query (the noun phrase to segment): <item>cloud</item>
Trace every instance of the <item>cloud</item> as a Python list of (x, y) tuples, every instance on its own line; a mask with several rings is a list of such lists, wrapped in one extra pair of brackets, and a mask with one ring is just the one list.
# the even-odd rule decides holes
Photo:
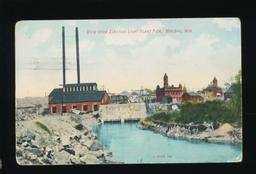
[(202, 34), (196, 38), (186, 45), (180, 51), (173, 54), (171, 56), (170, 62), (177, 62), (184, 63), (190, 61), (190, 65), (192, 61), (193, 64), (195, 60), (198, 62), (207, 60), (214, 51), (213, 45), (219, 41), (219, 40), (216, 36), (208, 34)]
[[(172, 73), (172, 78), (176, 81), (180, 81), (196, 89), (199, 89), (207, 85), (205, 82), (210, 81), (213, 76), (217, 76), (218, 80), (222, 82), (229, 78), (231, 74), (235, 74), (237, 70), (241, 68), (241, 47), (238, 45), (234, 45), (228, 44), (224, 42), (219, 38), (214, 35), (208, 34), (201, 34), (201, 35), (188, 43), (182, 47), (179, 51), (175, 51), (170, 55), (170, 59), (166, 59), (166, 68), (171, 75)], [(220, 47), (217, 46), (220, 44), (224, 45)], [(190, 75), (188, 79), (186, 75)], [(171, 66), (175, 64), (177, 66)]]
[(217, 24), (218, 27), (227, 31), (230, 31), (234, 29), (239, 29), (240, 27), (240, 22), (239, 18), (215, 18), (211, 21), (216, 24)]
[(39, 46), (39, 45), (48, 41), (52, 34), (52, 30), (48, 28), (43, 28), (41, 29), (40, 29), (34, 33), (32, 35), (30, 39), (29, 40), (34, 47)]
[(136, 48), (133, 50), (131, 50), (131, 52), (132, 56), (138, 59), (141, 58), (146, 58), (147, 60), (151, 58), (154, 59), (164, 57), (166, 57), (168, 52), (174, 49), (175, 48), (179, 47), (180, 43), (179, 41), (170, 36), (158, 36), (153, 39), (144, 46), (140, 48)]

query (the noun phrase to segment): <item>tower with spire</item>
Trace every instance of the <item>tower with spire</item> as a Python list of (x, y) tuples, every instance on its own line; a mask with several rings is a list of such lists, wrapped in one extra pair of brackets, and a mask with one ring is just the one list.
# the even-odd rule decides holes
[(168, 87), (168, 77), (166, 73), (165, 74), (163, 78), (164, 86), (164, 87)]
[(163, 79), (163, 86), (162, 88), (158, 85), (157, 84), (156, 91), (157, 102), (165, 102), (163, 101), (171, 102), (175, 102), (175, 101), (179, 102), (183, 99), (181, 97), (183, 92), (181, 83), (179, 86), (175, 87), (174, 85), (170, 85), (168, 81), (168, 77), (166, 73), (165, 72)]

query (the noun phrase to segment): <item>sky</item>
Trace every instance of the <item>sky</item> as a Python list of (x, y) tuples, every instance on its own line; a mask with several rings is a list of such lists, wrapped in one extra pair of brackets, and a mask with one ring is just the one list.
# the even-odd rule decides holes
[(66, 54), (66, 83), (77, 83), (76, 68), (75, 35), (75, 27), (79, 27), (80, 67), (80, 78), (81, 83), (92, 82), (96, 82), (99, 89), (104, 89), (110, 92), (117, 93), (137, 89), (146, 88), (155, 89), (157, 85), (163, 86), (163, 77), (166, 72), (169, 78), (169, 84), (176, 86), (180, 84), (185, 85), (188, 90), (199, 90), (207, 86), (215, 76), (218, 80), (219, 85), (223, 87), (225, 82), (230, 82), (241, 67), (241, 28), (239, 18), (181, 18), (165, 19), (128, 19), (96, 20), (44, 20), (22, 21), (17, 22), (15, 28), (15, 48), (16, 70), (16, 97), (37, 97), (48, 95), (53, 88), (61, 87), (62, 81), (62, 26), (65, 26)]

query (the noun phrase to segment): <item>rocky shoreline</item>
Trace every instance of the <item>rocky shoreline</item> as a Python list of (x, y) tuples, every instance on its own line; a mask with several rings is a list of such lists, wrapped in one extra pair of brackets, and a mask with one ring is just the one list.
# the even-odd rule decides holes
[(148, 121), (142, 120), (137, 124), (138, 128), (143, 129), (150, 130), (161, 134), (165, 136), (177, 139), (181, 139), (193, 141), (201, 141), (213, 143), (241, 143), (242, 141), (242, 129), (240, 128), (235, 128), (229, 124), (227, 123), (221, 125), (217, 124), (208, 123), (200, 124), (196, 124), (192, 123), (188, 124), (165, 123), (157, 121)]
[(19, 165), (51, 165), (82, 164), (119, 164), (123, 162), (113, 161), (111, 152), (104, 150), (104, 148), (97, 138), (96, 134), (92, 131), (92, 127), (98, 123), (98, 120), (91, 115), (87, 114), (84, 115), (68, 114), (63, 116), (57, 115), (48, 115), (42, 116), (38, 115), (34, 118), (22, 121), (16, 120), (16, 160)]

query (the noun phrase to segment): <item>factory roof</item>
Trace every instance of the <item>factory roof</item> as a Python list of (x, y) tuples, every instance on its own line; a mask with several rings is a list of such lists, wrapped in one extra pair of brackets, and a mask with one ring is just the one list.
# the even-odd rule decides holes
[(50, 98), (49, 103), (50, 104), (62, 103), (73, 102), (90, 102), (101, 101), (104, 96), (106, 93), (106, 91), (81, 91), (65, 92), (61, 92), (64, 90), (61, 88), (54, 88), (49, 95)]

